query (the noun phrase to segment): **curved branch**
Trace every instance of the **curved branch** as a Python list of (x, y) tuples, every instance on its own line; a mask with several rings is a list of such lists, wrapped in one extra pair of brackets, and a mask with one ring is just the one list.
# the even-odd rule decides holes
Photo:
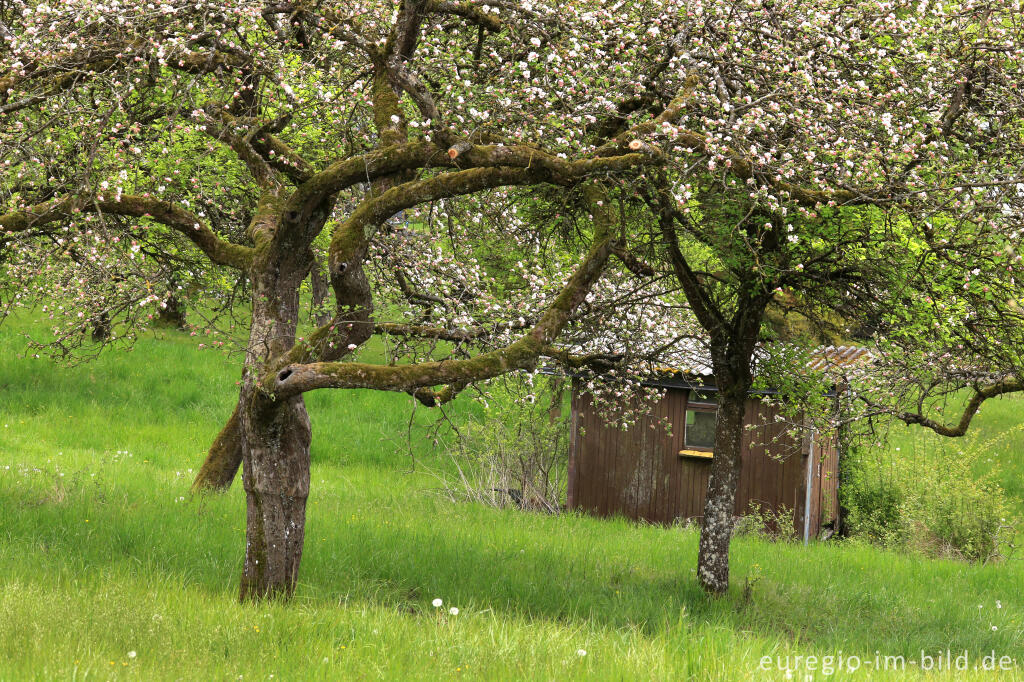
[(379, 196), (363, 202), (335, 232), (329, 248), (331, 271), (335, 272), (362, 258), (362, 254), (376, 231), (377, 227), (397, 212), (438, 199), (463, 195), (491, 188), (536, 182), (535, 177), (525, 170), (504, 168), (476, 168), (469, 170), (447, 173), (428, 179), (410, 182), (391, 188)]
[[(919, 425), (929, 429), (940, 435), (948, 437), (960, 437), (965, 435), (973, 418), (985, 400), (1009, 393), (1024, 392), (1024, 380), (1009, 378), (981, 387), (973, 387), (974, 393), (966, 405), (958, 422), (954, 425), (947, 425), (932, 419), (919, 412), (897, 411), (894, 416), (909, 425)], [(874, 406), (871, 402), (867, 404)]]
[[(78, 52), (72, 52), (59, 55), (45, 62), (33, 61), (16, 70), (10, 68), (0, 78), (0, 103), (4, 101), (23, 84), (39, 80), (48, 80), (45, 93), (18, 101), (17, 106), (8, 105), (8, 110), (13, 111), (69, 89), (81, 82), (115, 67), (119, 64), (132, 63), (132, 58), (145, 56), (150, 48), (149, 44), (142, 40), (130, 45), (103, 45)], [(207, 74), (221, 69), (242, 68), (247, 62), (239, 55), (212, 50), (208, 52), (183, 49), (169, 54), (164, 58), (168, 67), (196, 74)]]
[(439, 390), (429, 388), (420, 388), (411, 392), (411, 395), (422, 404), (427, 407), (437, 407), (446, 404), (452, 400), (465, 388), (465, 384), (450, 384)]
[(594, 216), (595, 242), (586, 257), (555, 300), (532, 329), (508, 346), (467, 359), (425, 362), (401, 366), (386, 366), (363, 363), (324, 362), (286, 366), (265, 376), (260, 383), (267, 392), (279, 399), (320, 388), (367, 388), (415, 393), (419, 389), (445, 384), (458, 386), (495, 377), (519, 369), (533, 369), (540, 356), (553, 342), (602, 273), (615, 245), (612, 228), (618, 217), (608, 204), (604, 190), (596, 185), (585, 187), (585, 195)]
[(59, 198), (0, 216), (0, 228), (10, 233), (27, 231), (41, 225), (72, 217), (79, 213), (101, 213), (151, 219), (181, 233), (196, 245), (212, 262), (241, 269), (247, 269), (253, 258), (253, 248), (231, 243), (219, 237), (194, 214), (173, 203), (146, 196), (134, 195), (124, 195), (117, 199), (95, 199), (85, 196), (74, 196)]
[(205, 118), (206, 124), (206, 132), (216, 140), (228, 145), (245, 165), (258, 186), (262, 189), (277, 194), (281, 188), (281, 183), (266, 159), (259, 153), (251, 143), (248, 135), (244, 136), (238, 135), (231, 131), (229, 126), (233, 123), (232, 118), (225, 119), (228, 125), (224, 126), (208, 114)]
[(489, 327), (485, 326), (476, 326), (458, 329), (451, 329), (427, 325), (398, 323), (374, 323), (374, 334), (385, 334), (395, 336), (442, 340), (458, 343), (466, 343), (485, 339), (501, 330), (517, 330), (526, 328), (528, 325), (525, 321), (521, 324), (516, 322)]
[(448, 165), (448, 159), (438, 147), (428, 142), (414, 142), (387, 147), (354, 157), (338, 161), (311, 177), (292, 194), (285, 208), (285, 215), (296, 222), (301, 222), (311, 210), (329, 196), (361, 182), (367, 182), (405, 170), (428, 167), (436, 161)]
[(484, 12), (479, 5), (472, 4), (468, 2), (459, 2), (440, 0), (431, 0), (426, 3), (424, 10), (428, 13), (446, 14), (459, 16), (474, 24), (482, 27), (492, 32), (499, 32), (504, 25), (497, 14)]
[[(265, 161), (270, 167), (280, 172), (297, 184), (301, 184), (310, 180), (315, 173), (313, 166), (303, 157), (282, 140), (275, 135), (290, 121), (290, 114), (275, 121), (264, 123), (252, 128), (246, 133), (245, 138), (253, 148)], [(219, 114), (226, 125), (233, 126), (253, 125), (253, 123), (236, 117), (222, 109)]]
[(672, 204), (672, 200), (662, 192), (656, 197), (644, 196), (658, 220), (662, 238), (668, 250), (669, 260), (674, 273), (684, 292), (694, 314), (704, 329), (713, 334), (725, 329), (726, 323), (725, 316), (710, 297), (679, 247), (679, 241), (675, 226), (675, 221), (678, 215)]
[(393, 85), (409, 94), (424, 118), (430, 120), (433, 132), (440, 142), (446, 145), (450, 143), (452, 135), (443, 122), (442, 116), (434, 100), (433, 96), (422, 80), (406, 67), (404, 59), (397, 54), (391, 56), (386, 62), (386, 67), (388, 78)]

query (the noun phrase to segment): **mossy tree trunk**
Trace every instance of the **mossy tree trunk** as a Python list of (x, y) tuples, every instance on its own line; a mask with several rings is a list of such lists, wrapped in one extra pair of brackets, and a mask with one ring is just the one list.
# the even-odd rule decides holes
[(247, 507), (246, 548), (240, 591), (241, 600), (291, 595), (297, 579), (304, 537), (305, 511), (309, 488), (311, 426), (301, 395), (276, 400), (259, 389), (258, 378), (281, 355), (294, 345), (299, 311), (299, 287), (309, 269), (309, 259), (285, 250), (268, 249), (254, 268), (253, 313), (243, 386), (237, 412), (240, 450)]
[(289, 597), (294, 592), (303, 550), (306, 503), (309, 491), (310, 473), (309, 449), (311, 437), (310, 422), (301, 396), (276, 401), (256, 392), (249, 399), (242, 414), (243, 432), (243, 485), (245, 489), (247, 509), (246, 544), (245, 558), (240, 587), (241, 601), (278, 596)]

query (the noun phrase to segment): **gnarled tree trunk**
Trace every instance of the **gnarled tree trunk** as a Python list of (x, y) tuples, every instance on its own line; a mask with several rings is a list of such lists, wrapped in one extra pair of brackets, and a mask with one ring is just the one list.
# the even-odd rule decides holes
[(280, 401), (274, 401), (258, 393), (249, 396), (241, 413), (243, 440), (243, 477), (247, 506), (246, 550), (239, 597), (243, 601), (278, 596), (289, 597), (294, 591), (303, 550), (306, 503), (309, 491), (310, 473), (309, 449), (311, 437), (311, 427), (302, 397), (298, 396)]
[(294, 345), (298, 315), (298, 290), (309, 264), (292, 264), (286, 257), (277, 263), (267, 263), (254, 283), (252, 324), (243, 385), (237, 415), (247, 512), (245, 561), (240, 586), (240, 598), (244, 600), (291, 595), (296, 583), (304, 539), (305, 510), (309, 489), (311, 426), (301, 395), (277, 401), (262, 392), (257, 381), (277, 357)]

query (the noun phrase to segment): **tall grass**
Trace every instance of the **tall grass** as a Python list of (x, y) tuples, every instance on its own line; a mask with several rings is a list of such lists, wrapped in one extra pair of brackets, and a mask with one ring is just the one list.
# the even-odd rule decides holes
[[(791, 545), (741, 538), (733, 545), (733, 589), (723, 599), (707, 599), (697, 587), (693, 571), (698, 543), (695, 532), (569, 515), (554, 517), (452, 502), (438, 494), (433, 470), (445, 467), (424, 409), (412, 414), (408, 396), (356, 391), (318, 392), (307, 398), (314, 427), (312, 484), (305, 554), (297, 597), (289, 604), (238, 605), (235, 598), (244, 540), (244, 500), (237, 484), (225, 495), (191, 499), (187, 490), (203, 452), (234, 404), (238, 369), (235, 361), (172, 331), (142, 339), (130, 353), (113, 352), (90, 364), (69, 368), (21, 356), (21, 332), (33, 323), (21, 320), (0, 328), (0, 679), (577, 679), (787, 679), (773, 661), (767, 672), (758, 666), (762, 656), (857, 655), (868, 661), (878, 652), (919, 660), (921, 653), (968, 650), (972, 666), (992, 650), (1024, 664), (1024, 569), (1019, 562), (980, 566), (832, 544)], [(1001, 456), (1021, 471), (1019, 442)], [(827, 679), (878, 677), (866, 663), (859, 671)], [(985, 412), (977, 426), (987, 431), (1002, 421)], [(473, 406), (456, 403), (455, 417)], [(1002, 679), (1020, 678), (1020, 666)]]

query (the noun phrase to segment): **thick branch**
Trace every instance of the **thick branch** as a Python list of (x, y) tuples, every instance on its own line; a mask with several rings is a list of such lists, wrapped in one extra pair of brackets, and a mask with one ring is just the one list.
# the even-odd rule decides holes
[(221, 239), (194, 214), (174, 204), (151, 197), (132, 195), (124, 195), (117, 199), (106, 199), (100, 200), (79, 196), (71, 196), (53, 200), (0, 216), (0, 228), (9, 232), (24, 232), (41, 225), (70, 218), (79, 213), (101, 213), (152, 219), (183, 234), (207, 255), (214, 263), (245, 269), (249, 266), (253, 256), (253, 249)]
[(432, 178), (406, 183), (390, 189), (379, 196), (363, 202), (335, 232), (329, 251), (332, 272), (348, 265), (354, 259), (361, 259), (363, 252), (370, 241), (377, 227), (397, 212), (438, 199), (468, 194), (495, 187), (529, 183), (537, 181), (529, 172), (519, 169), (495, 168), (480, 168), (444, 174)]
[(400, 366), (385, 366), (362, 363), (316, 363), (287, 366), (261, 379), (262, 387), (280, 399), (318, 388), (370, 388), (414, 393), (418, 389), (444, 384), (458, 386), (495, 377), (514, 370), (533, 368), (542, 352), (550, 346), (601, 274), (615, 245), (611, 228), (617, 218), (606, 200), (606, 193), (597, 185), (590, 185), (584, 190), (595, 221), (595, 243), (580, 266), (555, 300), (532, 329), (510, 345), (469, 359), (426, 362)]
[(483, 12), (480, 6), (466, 2), (460, 2), (437, 0), (432, 0), (426, 3), (425, 11), (429, 13), (456, 15), (461, 17), (472, 23), (482, 27), (492, 32), (499, 32), (504, 25), (496, 14)]
[(311, 210), (329, 196), (361, 182), (369, 182), (401, 171), (427, 167), (439, 163), (448, 164), (448, 159), (439, 148), (428, 142), (415, 142), (387, 147), (333, 163), (321, 172), (314, 175), (294, 192), (288, 201), (285, 211), (290, 220), (302, 222)]

